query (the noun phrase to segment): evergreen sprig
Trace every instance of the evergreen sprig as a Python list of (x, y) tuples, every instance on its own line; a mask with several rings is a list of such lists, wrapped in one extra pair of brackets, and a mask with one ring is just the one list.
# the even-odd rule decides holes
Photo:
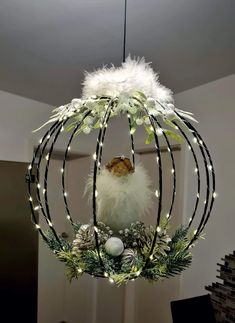
[[(147, 261), (150, 246), (153, 238), (154, 228), (150, 227), (147, 228), (139, 222), (133, 224), (130, 232), (134, 232), (136, 237), (140, 240), (140, 231), (142, 235), (143, 243), (139, 243), (134, 249), (130, 249), (130, 254), (127, 255), (133, 258), (113, 257), (107, 254), (102, 243), (100, 245), (100, 255), (102, 262), (101, 267), (100, 259), (96, 248), (92, 249), (80, 250), (73, 248), (73, 244), (60, 236), (59, 238), (60, 244), (51, 230), (45, 232), (49, 246), (54, 252), (60, 260), (66, 264), (67, 276), (69, 280), (76, 279), (84, 273), (87, 273), (97, 277), (102, 277), (107, 276), (111, 279), (118, 285), (122, 284), (139, 277), (144, 278), (151, 282), (156, 282), (160, 280), (174, 276), (180, 273), (190, 265), (192, 260), (192, 256), (189, 250), (188, 246), (191, 239), (191, 235), (186, 227), (178, 227), (171, 239), (167, 236), (168, 222), (166, 221), (161, 223), (162, 231), (157, 240), (151, 260)], [(73, 223), (75, 236), (81, 226), (79, 223)], [(130, 241), (130, 235), (128, 235), (127, 242)], [(100, 223), (100, 228), (103, 226)], [(105, 224), (103, 227), (106, 230)]]

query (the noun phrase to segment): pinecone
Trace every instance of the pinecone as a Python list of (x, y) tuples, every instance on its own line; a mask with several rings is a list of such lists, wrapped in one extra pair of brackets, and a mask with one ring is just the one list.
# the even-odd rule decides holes
[(144, 240), (145, 234), (145, 227), (143, 223), (139, 221), (132, 223), (129, 228), (127, 228), (118, 232), (121, 238), (124, 243), (125, 247), (130, 248), (136, 248), (138, 247), (142, 248)]
[(94, 230), (93, 226), (86, 224), (80, 227), (76, 235), (76, 238), (73, 242), (73, 246), (75, 250), (82, 250), (93, 249), (95, 245), (95, 241)]
[(129, 267), (134, 267), (138, 265), (138, 255), (136, 251), (132, 249), (128, 248), (129, 249), (125, 249), (122, 255), (122, 259), (121, 260), (122, 266)]
[[(157, 258), (162, 255), (165, 256), (167, 251), (171, 250), (170, 249), (169, 245), (168, 245), (171, 240), (169, 236), (167, 235), (166, 230), (163, 230), (158, 233), (158, 234), (156, 242), (153, 250), (154, 258)], [(145, 235), (144, 242), (146, 250), (149, 250), (152, 244), (153, 238), (154, 240), (155, 229), (152, 227), (148, 227), (146, 230)]]

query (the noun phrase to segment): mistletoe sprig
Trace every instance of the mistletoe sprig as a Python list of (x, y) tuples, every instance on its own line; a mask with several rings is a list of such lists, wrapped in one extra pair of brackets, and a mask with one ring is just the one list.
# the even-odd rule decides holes
[(77, 135), (81, 133), (88, 134), (95, 129), (102, 127), (103, 121), (107, 110), (110, 106), (111, 101), (112, 105), (110, 117), (125, 114), (129, 115), (131, 122), (131, 132), (133, 135), (139, 126), (143, 125), (147, 133), (146, 144), (150, 144), (154, 138), (153, 131), (151, 124), (150, 117), (160, 117), (165, 125), (166, 126), (160, 129), (156, 125), (156, 130), (159, 135), (163, 132), (172, 139), (177, 141), (181, 141), (181, 137), (177, 132), (177, 128), (172, 121), (177, 120), (182, 122), (178, 115), (196, 121), (192, 116), (191, 113), (175, 108), (172, 103), (164, 104), (146, 96), (143, 92), (137, 91), (130, 96), (125, 93), (121, 94), (119, 97), (95, 96), (89, 98), (73, 99), (70, 104), (63, 105), (53, 110), (53, 114), (47, 122), (39, 128), (34, 131), (36, 131), (50, 123), (70, 119), (65, 128), (66, 131), (72, 131), (78, 124), (82, 123), (74, 135)]

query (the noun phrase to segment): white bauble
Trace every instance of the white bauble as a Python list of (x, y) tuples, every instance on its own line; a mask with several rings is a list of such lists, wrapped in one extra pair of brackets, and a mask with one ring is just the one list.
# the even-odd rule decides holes
[(108, 239), (105, 244), (105, 249), (108, 254), (115, 257), (119, 256), (123, 253), (124, 249), (124, 245), (121, 239), (120, 239), (116, 237), (112, 237)]

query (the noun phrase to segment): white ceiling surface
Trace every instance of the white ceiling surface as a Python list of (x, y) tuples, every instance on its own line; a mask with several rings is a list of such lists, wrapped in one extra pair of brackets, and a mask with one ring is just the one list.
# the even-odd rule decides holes
[[(122, 56), (122, 29), (124, 0), (62, 0), (42, 0), (38, 1), (24, 0), (0, 0), (0, 89), (54, 105), (60, 105), (80, 95), (82, 76), (83, 70), (90, 70), (109, 63), (119, 64)], [(229, 0), (128, 0), (127, 47), (127, 53), (138, 56), (145, 56), (148, 61), (152, 61), (154, 68), (161, 71), (161, 81), (176, 92), (179, 92), (233, 73), (235, 72), (235, 0)]]

